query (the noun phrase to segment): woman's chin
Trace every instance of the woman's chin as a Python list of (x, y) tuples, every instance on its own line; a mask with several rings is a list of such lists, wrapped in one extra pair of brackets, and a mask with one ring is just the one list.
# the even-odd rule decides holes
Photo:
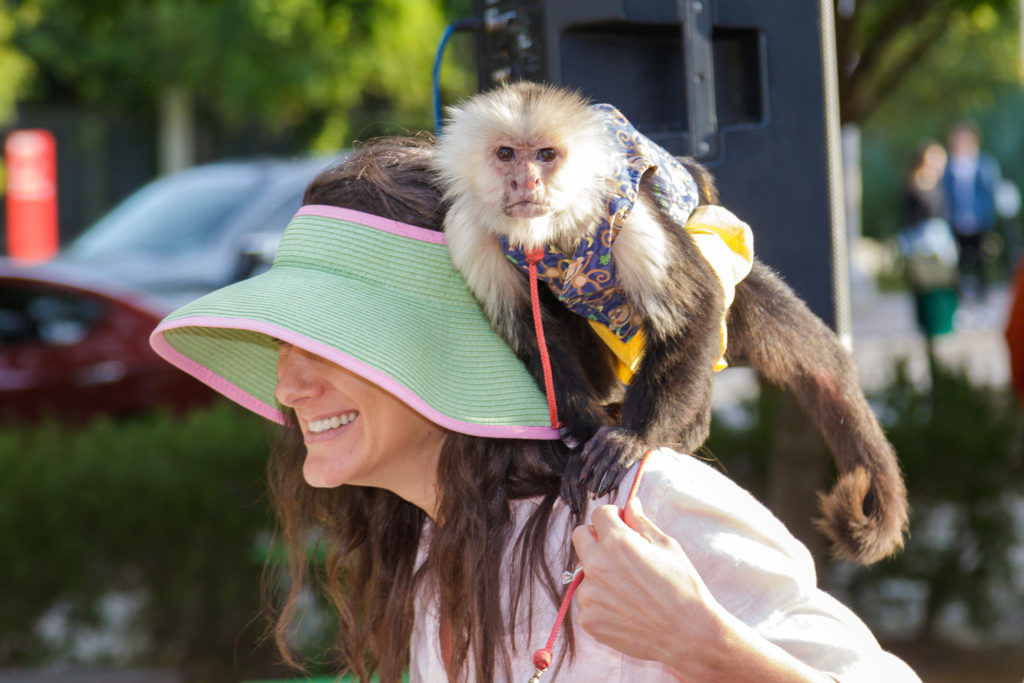
[(316, 488), (333, 488), (348, 483), (348, 475), (342, 463), (337, 462), (338, 456), (307, 454), (303, 467), (303, 477), (307, 484)]

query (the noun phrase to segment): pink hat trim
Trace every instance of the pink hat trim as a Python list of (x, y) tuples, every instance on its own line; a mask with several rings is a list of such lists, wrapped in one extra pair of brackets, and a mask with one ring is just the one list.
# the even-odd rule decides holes
[(442, 245), (446, 244), (443, 232), (415, 226), (379, 216), (355, 210), (328, 205), (322, 205), (312, 204), (303, 206), (297, 211), (296, 216), (307, 215), (332, 218), (356, 223), (364, 226), (371, 227), (393, 234), (419, 241)]
[[(205, 327), (251, 331), (279, 339), (335, 363), (385, 390), (434, 423), (452, 431), (479, 437), (550, 440), (559, 439), (558, 430), (548, 426), (485, 425), (455, 419), (438, 412), (412, 391), (392, 378), (348, 355), (322, 343), (315, 341), (279, 326), (260, 321), (212, 316), (193, 316), (160, 324), (151, 334), (150, 343), (158, 355), (244, 407), (270, 420), (284, 424), (285, 417), (283, 412), (257, 398), (176, 350), (163, 337), (164, 331), (184, 327)], [(340, 209), (350, 215), (341, 219), (363, 221), (370, 218), (392, 223), (403, 231), (411, 229), (435, 235), (439, 233), (348, 210)], [(314, 215), (324, 215), (321, 209), (335, 207), (315, 207)], [(392, 232), (387, 227), (377, 226)]]

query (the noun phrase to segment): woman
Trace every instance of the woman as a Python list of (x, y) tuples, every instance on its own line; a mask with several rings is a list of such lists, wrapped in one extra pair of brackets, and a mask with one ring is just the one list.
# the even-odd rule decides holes
[[(690, 457), (659, 450), (647, 465), (625, 519), (601, 500), (575, 517), (557, 497), (567, 452), (550, 426), (544, 397), (508, 347), (493, 333), (450, 263), (441, 236), (440, 198), (428, 175), (430, 143), (419, 139), (384, 139), (366, 145), (312, 182), (269, 272), (212, 293), (174, 312), (153, 333), (152, 344), (163, 356), (247, 407), (287, 425), (288, 440), (271, 456), (270, 487), (283, 541), (290, 550), (290, 593), (277, 619), (277, 640), (288, 657), (288, 633), (306, 584), (316, 582), (339, 613), (338, 648), (343, 667), (365, 680), (375, 670), (384, 681), (398, 681), (406, 668), (412, 680), (525, 680), (534, 673), (533, 651), (545, 643), (565, 589), (560, 575), (575, 568), (573, 542), (585, 569), (574, 617), (565, 620), (549, 675), (560, 680), (918, 680), (901, 661), (882, 651), (857, 617), (816, 588), (810, 556), (763, 507), (717, 472)], [(305, 571), (310, 532), (316, 531), (327, 560), (314, 578)], [(611, 502), (624, 507), (627, 486)]]
[(958, 247), (948, 220), (948, 205), (942, 181), (947, 164), (946, 150), (937, 142), (929, 140), (921, 143), (913, 159), (903, 187), (903, 225), (899, 234), (899, 247), (904, 259), (907, 277), (914, 300), (916, 321), (930, 347), (932, 338), (952, 331), (954, 315), (958, 305)]

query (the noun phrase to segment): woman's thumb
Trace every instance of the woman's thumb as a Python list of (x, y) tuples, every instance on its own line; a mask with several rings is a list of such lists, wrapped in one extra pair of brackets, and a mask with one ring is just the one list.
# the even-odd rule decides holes
[(658, 543), (668, 538), (651, 520), (646, 517), (643, 511), (642, 506), (638, 498), (634, 497), (627, 501), (626, 505), (623, 512), (623, 520), (625, 524), (649, 541), (653, 543)]

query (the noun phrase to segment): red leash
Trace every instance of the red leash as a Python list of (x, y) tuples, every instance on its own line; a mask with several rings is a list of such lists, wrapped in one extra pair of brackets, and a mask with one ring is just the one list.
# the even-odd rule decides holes
[[(537, 277), (537, 264), (543, 259), (544, 251), (542, 247), (526, 251), (526, 258), (529, 268), (529, 279), (533, 319), (542, 365), (546, 397), (548, 403), (550, 424), (556, 429), (560, 426), (554, 392), (552, 371), (542, 324)], [(585, 577), (581, 566), (576, 571), (562, 601), (550, 635), (545, 647), (535, 652), (533, 660), (537, 670), (529, 683), (537, 683), (542, 675), (552, 664), (554, 645), (576, 589)], [(635, 496), (644, 466), (651, 451), (648, 451), (640, 462), (635, 478), (626, 500), (626, 504)], [(624, 509), (619, 515), (624, 517)]]
[[(534, 653), (533, 660), (536, 670), (529, 683), (538, 683), (542, 674), (550, 667), (553, 659), (553, 649), (573, 595), (584, 577), (584, 573), (581, 567), (576, 570), (564, 596), (550, 635), (545, 647)], [(652, 451), (648, 450), (641, 460), (631, 487), (620, 515), (624, 519), (624, 507), (635, 497), (645, 465)]]
[(535, 332), (541, 357), (546, 397), (548, 403), (550, 424), (554, 428), (558, 428), (560, 424), (558, 418), (557, 409), (554, 392), (552, 371), (542, 324), (537, 278), (537, 263), (542, 260), (544, 253), (543, 248), (536, 248), (526, 251), (526, 257), (529, 268), (529, 279), (532, 309)]

